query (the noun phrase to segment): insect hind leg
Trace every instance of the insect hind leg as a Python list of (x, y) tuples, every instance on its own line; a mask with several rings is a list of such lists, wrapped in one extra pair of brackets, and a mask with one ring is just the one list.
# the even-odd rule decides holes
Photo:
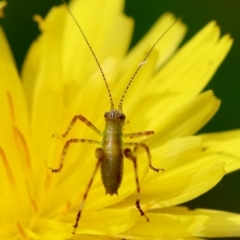
[(136, 203), (135, 203), (137, 208), (140, 213), (140, 215), (145, 217), (148, 223), (149, 219), (141, 208), (140, 203), (140, 186), (138, 174), (137, 169), (137, 160), (135, 155), (133, 154), (131, 149), (130, 148), (126, 148), (125, 147), (124, 152), (125, 157), (129, 159), (133, 162), (134, 166), (135, 178), (137, 190), (137, 194)]
[(82, 202), (81, 202), (79, 210), (77, 214), (75, 224), (73, 226), (74, 228), (72, 234), (75, 234), (77, 228), (80, 220), (83, 208), (89, 192), (98, 169), (102, 161), (102, 159), (104, 154), (102, 149), (101, 148), (97, 148), (95, 152), (95, 155), (98, 160), (93, 173), (91, 178), (88, 184), (84, 194), (83, 197)]

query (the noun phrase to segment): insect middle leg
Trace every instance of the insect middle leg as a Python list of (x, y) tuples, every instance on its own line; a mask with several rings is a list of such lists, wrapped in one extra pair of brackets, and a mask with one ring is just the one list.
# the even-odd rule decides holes
[(87, 143), (96, 144), (100, 145), (101, 143), (99, 141), (87, 139), (78, 139), (72, 138), (74, 139), (69, 139), (65, 144), (62, 151), (60, 164), (58, 168), (56, 169), (50, 168), (53, 173), (60, 172), (63, 167), (64, 160), (67, 152), (70, 145), (70, 144), (77, 143)]
[(137, 132), (131, 133), (123, 134), (123, 137), (135, 138), (140, 137), (149, 136), (154, 134), (154, 131), (146, 131), (142, 132)]
[(144, 148), (147, 154), (149, 166), (151, 169), (157, 172), (162, 171), (164, 171), (164, 169), (159, 169), (152, 166), (151, 158), (151, 154), (149, 148), (145, 143), (134, 142), (130, 142), (128, 143), (124, 143), (124, 146), (134, 146), (135, 148), (140, 147)]

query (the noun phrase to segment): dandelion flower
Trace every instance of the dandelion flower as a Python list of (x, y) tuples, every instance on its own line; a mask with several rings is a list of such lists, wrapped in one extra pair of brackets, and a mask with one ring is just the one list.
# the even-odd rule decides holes
[[(66, 155), (63, 170), (55, 175), (48, 168), (57, 168), (60, 162), (61, 152), (67, 139), (78, 138), (101, 140), (93, 131), (83, 124), (77, 122), (65, 140), (51, 135), (59, 136), (64, 133), (74, 115), (80, 114), (84, 116), (100, 129), (104, 129), (104, 112), (109, 111), (110, 105), (105, 85), (94, 60), (74, 23), (65, 7), (61, 6), (52, 9), (45, 19), (35, 16), (42, 33), (32, 45), (28, 53), (23, 67), (21, 81), (19, 77), (2, 29), (0, 33), (1, 57), (0, 56), (1, 80), (0, 95), (1, 99), (0, 152), (1, 165), (0, 232), (1, 239), (41, 239), (48, 240), (81, 239), (87, 240), (100, 239), (195, 239), (202, 237), (240, 236), (240, 215), (213, 210), (200, 209), (192, 211), (178, 205), (199, 196), (217, 184), (225, 174), (240, 168), (239, 156), (240, 131), (193, 135), (212, 118), (220, 106), (220, 101), (215, 98), (212, 91), (201, 92), (227, 54), (233, 42), (228, 34), (220, 38), (220, 31), (215, 22), (209, 23), (191, 40), (175, 52), (186, 31), (186, 26), (179, 20), (152, 52), (151, 56), (136, 77), (125, 97), (123, 104), (123, 110), (127, 117), (124, 133), (153, 130), (156, 134), (143, 140), (151, 150), (153, 166), (166, 169), (164, 173), (152, 172), (148, 167), (146, 153), (140, 150), (136, 152), (141, 193), (141, 205), (150, 220), (147, 224), (134, 205), (136, 197), (136, 189), (132, 162), (125, 160), (123, 181), (117, 195), (112, 196), (106, 195), (98, 172), (85, 204), (76, 234), (72, 235), (73, 227), (80, 204), (96, 163), (94, 144), (76, 144), (70, 147)], [(97, 56), (107, 78), (114, 102), (118, 102), (134, 72), (146, 53), (162, 32), (167, 29), (175, 19), (173, 15), (168, 13), (161, 17), (147, 35), (128, 53), (128, 49), (133, 27), (133, 21), (122, 13), (124, 2), (121, 0), (72, 1), (71, 9), (76, 19), (81, 25)]]

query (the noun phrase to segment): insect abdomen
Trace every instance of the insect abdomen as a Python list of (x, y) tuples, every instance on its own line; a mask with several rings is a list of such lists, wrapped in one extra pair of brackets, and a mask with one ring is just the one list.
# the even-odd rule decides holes
[(106, 194), (111, 194), (109, 195), (117, 194), (118, 189), (120, 186), (122, 181), (123, 171), (123, 153), (121, 147), (112, 143), (113, 144), (107, 144), (103, 146), (104, 154), (101, 165), (101, 173), (102, 181), (106, 191)]

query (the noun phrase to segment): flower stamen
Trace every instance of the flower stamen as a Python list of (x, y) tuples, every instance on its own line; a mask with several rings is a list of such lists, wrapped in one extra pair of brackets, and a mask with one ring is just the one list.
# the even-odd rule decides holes
[(28, 171), (32, 170), (31, 169), (31, 162), (30, 158), (29, 149), (25, 138), (21, 131), (15, 126), (13, 126), (14, 134), (15, 132), (17, 136), (20, 141), (23, 148), (25, 159), (25, 164), (27, 167)]
[(29, 199), (32, 206), (33, 211), (36, 213), (38, 212), (38, 207), (36, 201), (32, 196), (30, 188), (28, 183), (26, 180), (26, 187)]
[(8, 90), (6, 93), (9, 106), (11, 117), (13, 123), (15, 124), (15, 114), (14, 107), (12, 99), (11, 94)]
[(11, 169), (8, 163), (8, 161), (5, 153), (3, 149), (0, 146), (0, 155), (3, 161), (4, 166), (6, 173), (9, 183), (12, 187), (16, 188), (16, 183)]
[(17, 227), (19, 232), (23, 239), (29, 240), (29, 239), (26, 233), (23, 228), (19, 222), (17, 222)]
[(69, 201), (68, 199), (62, 208), (58, 215), (55, 219), (59, 220), (67, 214), (71, 209), (72, 205), (72, 202), (69, 198)]
[(49, 189), (51, 185), (51, 177), (50, 173), (47, 173), (45, 177), (44, 184), (44, 188), (46, 191), (49, 190)]

